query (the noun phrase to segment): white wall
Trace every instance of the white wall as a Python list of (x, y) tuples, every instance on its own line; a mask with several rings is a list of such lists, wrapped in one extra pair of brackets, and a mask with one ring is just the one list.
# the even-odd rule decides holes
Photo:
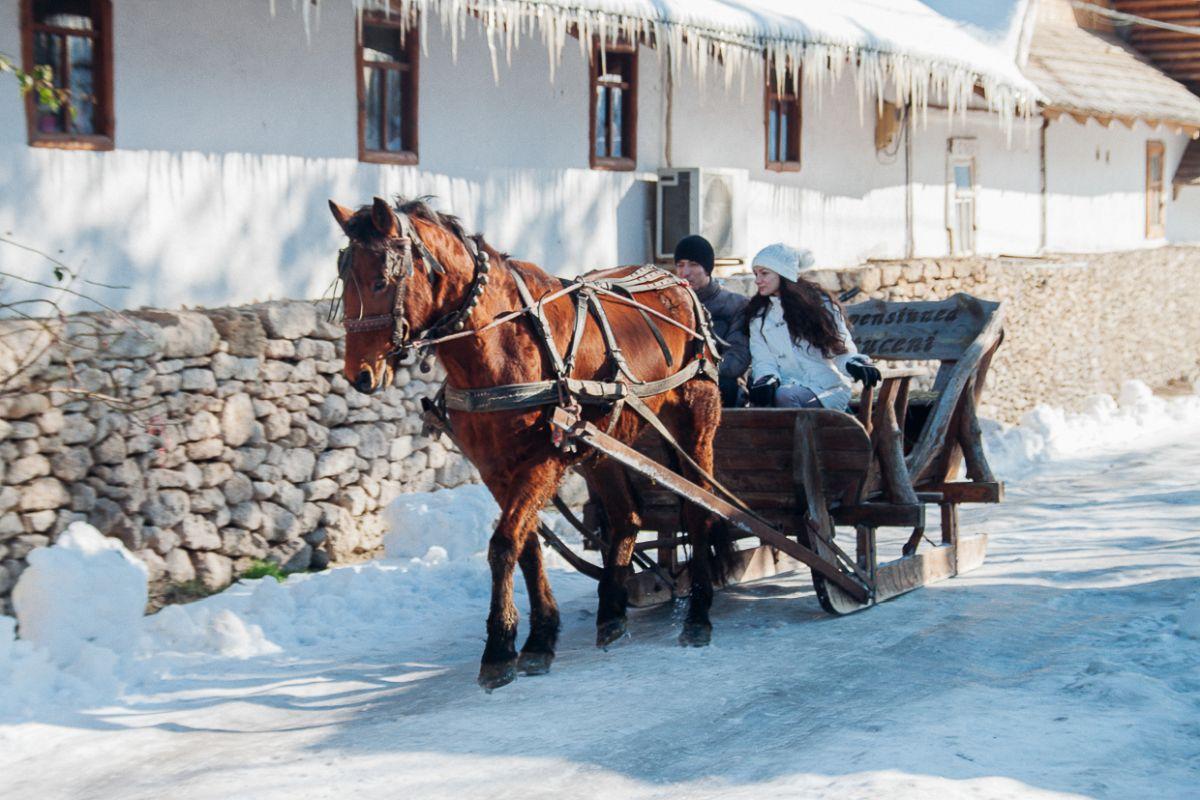
[(976, 252), (980, 254), (999, 254), (1032, 255), (1037, 253), (1040, 240), (1040, 177), (1038, 131), (1039, 119), (1014, 122), (1010, 137), (999, 125), (997, 115), (976, 111), (950, 118), (944, 110), (930, 110), (927, 124), (918, 119), (914, 136), (913, 172), (914, 194), (914, 238), (917, 257), (949, 255), (949, 236), (947, 227), (948, 151), (950, 137), (973, 137), (976, 141)]
[[(105, 301), (121, 305), (212, 305), (278, 297), (317, 296), (329, 284), (340, 236), (325, 205), (328, 198), (355, 206), (378, 194), (436, 194), (440, 208), (457, 214), (501, 248), (563, 274), (642, 259), (649, 184), (638, 175), (588, 169), (587, 70), (577, 46), (567, 46), (554, 85), (548, 81), (546, 52), (539, 42), (526, 42), (495, 86), (485, 43), (474, 33), (461, 42), (456, 66), (436, 24), (431, 26), (430, 52), (421, 65), (419, 168), (357, 162), (353, 19), (349, 4), (328, 4), (308, 44), (300, 17), (283, 4), (273, 19), (266, 1), (116, 0), (114, 17), (116, 151), (99, 153), (27, 147), (23, 107), (12, 83), (0, 85), (0, 231), (13, 231), (13, 238), (81, 266), (90, 280), (130, 286), (126, 292), (92, 289)], [(0, 0), (0, 50), (19, 55), (18, 0)], [(640, 115), (651, 122), (658, 115), (657, 58), (645, 52)], [(0, 268), (42, 276), (48, 270), (43, 260), (0, 246)], [(651, 166), (658, 156), (657, 124), (642, 124), (638, 151)], [(618, 236), (618, 227), (640, 234)]]
[[(499, 247), (562, 275), (647, 258), (654, 169), (667, 163), (665, 64), (647, 47), (640, 54), (638, 172), (589, 170), (587, 67), (574, 40), (568, 41), (555, 83), (549, 82), (546, 50), (540, 41), (525, 40), (494, 84), (488, 50), (473, 22), (454, 65), (438, 24), (430, 25), (429, 52), (421, 62), (419, 167), (385, 166), (357, 162), (353, 22), (349, 3), (325, 4), (319, 29), (306, 41), (300, 16), (284, 3), (272, 18), (266, 0), (116, 0), (114, 20), (116, 151), (101, 154), (27, 147), (23, 109), (13, 83), (0, 80), (0, 231), (81, 267), (93, 281), (130, 285), (129, 291), (91, 290), (113, 305), (214, 305), (269, 298), (317, 296), (329, 285), (340, 236), (327, 211), (326, 199), (354, 206), (377, 196), (430, 194)], [(736, 78), (727, 90), (720, 70), (710, 71), (704, 87), (687, 67), (673, 82), (670, 164), (742, 170), (747, 182), (747, 255), (775, 240), (811, 247), (823, 267), (905, 256), (905, 173), (903, 148), (892, 157), (875, 153), (872, 102), (861, 113), (851, 80), (803, 92), (802, 170), (783, 174), (764, 170), (761, 74)], [(946, 144), (951, 135), (978, 139), (978, 251), (1033, 255), (1038, 249), (1041, 220), (1037, 125), (1017, 123), (1010, 145), (992, 114), (971, 112), (964, 121), (932, 108), (915, 133), (913, 151), (914, 239), (918, 256), (946, 255)], [(1183, 137), (1138, 126), (1132, 131), (1062, 120), (1052, 123), (1048, 141), (1050, 250), (1108, 250), (1144, 246), (1144, 147), (1148, 137), (1167, 143), (1168, 177), (1182, 152)], [(1200, 190), (1190, 190), (1168, 209), (1168, 235), (1175, 240), (1200, 240)], [(18, 0), (0, 0), (0, 51), (19, 55)], [(0, 268), (44, 277), (49, 267), (37, 258), (0, 245)]]
[(1138, 121), (1131, 130), (1116, 122), (1107, 128), (1091, 120), (1082, 125), (1069, 118), (1060, 118), (1051, 122), (1047, 132), (1047, 180), (1050, 191), (1048, 202), (1048, 249), (1069, 252), (1096, 252), (1126, 250), (1162, 243), (1166, 239), (1150, 240), (1145, 235), (1146, 141), (1161, 140), (1165, 146), (1168, 233), (1187, 231), (1187, 217), (1195, 213), (1186, 207), (1175, 208), (1170, 196), (1170, 181), (1187, 141), (1186, 135), (1172, 133), (1164, 128), (1153, 129)]

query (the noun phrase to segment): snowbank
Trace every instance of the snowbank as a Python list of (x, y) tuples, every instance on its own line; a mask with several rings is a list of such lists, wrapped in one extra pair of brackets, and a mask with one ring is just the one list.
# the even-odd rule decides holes
[(383, 512), (390, 532), (384, 538), (385, 553), (390, 558), (407, 558), (426, 557), (432, 547), (441, 547), (450, 559), (459, 559), (487, 548), (489, 538), (499, 518), (499, 508), (487, 488), (479, 483), (454, 489), (404, 495), (393, 501)]
[(1200, 393), (1167, 399), (1155, 396), (1144, 382), (1132, 380), (1124, 382), (1118, 400), (1106, 395), (1096, 395), (1089, 399), (1083, 411), (1073, 412), (1041, 405), (1024, 415), (1019, 426), (1006, 427), (994, 422), (986, 422), (984, 441), (989, 462), (999, 477), (1013, 479), (1027, 475), (1039, 464), (1073, 458), (1102, 449), (1133, 445), (1152, 445), (1155, 441), (1176, 436), (1183, 431), (1200, 429)]

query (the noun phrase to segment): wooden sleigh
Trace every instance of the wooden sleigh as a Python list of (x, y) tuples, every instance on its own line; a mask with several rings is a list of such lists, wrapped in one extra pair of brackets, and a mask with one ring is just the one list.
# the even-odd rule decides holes
[[(631, 448), (559, 409), (553, 421), (563, 432), (626, 466), (638, 501), (644, 531), (634, 551), (637, 571), (628, 583), (631, 605), (646, 606), (686, 595), (690, 588), (687, 565), (679, 556), (688, 543), (681, 520), (681, 502), (696, 503), (730, 523), (739, 538), (757, 538), (759, 545), (742, 550), (728, 583), (742, 582), (809, 567), (821, 606), (834, 615), (852, 612), (980, 566), (986, 553), (987, 535), (959, 537), (958, 506), (963, 503), (1000, 502), (1004, 488), (992, 475), (984, 455), (976, 409), (992, 357), (1002, 339), (1002, 305), (961, 294), (937, 302), (866, 302), (846, 308), (858, 347), (877, 361), (927, 361), (939, 364), (930, 392), (912, 392), (909, 383), (926, 370), (885, 368), (880, 386), (864, 391), (850, 413), (823, 409), (726, 409), (715, 441), (715, 476), (735, 497), (731, 498), (705, 490), (678, 474), (673, 456), (651, 429)], [(885, 526), (912, 531), (897, 558), (881, 562), (876, 547), (876, 531)], [(941, 543), (921, 549), (928, 504), (940, 508)], [(587, 540), (602, 541), (606, 535), (601, 515), (585, 513), (584, 521), (574, 520)], [(547, 530), (547, 540), (586, 573), (597, 575), (594, 567), (571, 553)], [(854, 530), (853, 538), (839, 536), (839, 528)], [(957, 476), (965, 461), (966, 480)]]

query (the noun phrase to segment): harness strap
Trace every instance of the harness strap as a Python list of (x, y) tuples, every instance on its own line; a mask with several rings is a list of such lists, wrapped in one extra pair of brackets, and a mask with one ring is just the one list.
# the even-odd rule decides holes
[(630, 396), (647, 397), (670, 391), (701, 373), (715, 381), (715, 375), (710, 371), (712, 362), (695, 360), (676, 373), (661, 380), (631, 385), (620, 381), (602, 381), (567, 378), (562, 381), (550, 380), (477, 389), (458, 389), (447, 384), (444, 388), (446, 408), (458, 411), (477, 412), (519, 410), (558, 403), (560, 385), (585, 404), (605, 404), (622, 400), (628, 401)]
[(535, 301), (524, 279), (516, 268), (509, 267), (523, 305), (527, 308), (544, 349), (549, 357), (554, 374), (561, 379), (567, 376), (564, 363), (553, 337), (552, 331), (545, 314), (542, 300)]
[(588, 291), (585, 287), (581, 287), (576, 295), (574, 327), (564, 364), (564, 375), (568, 377), (573, 373), (576, 359), (583, 337), (585, 330), (587, 318)]

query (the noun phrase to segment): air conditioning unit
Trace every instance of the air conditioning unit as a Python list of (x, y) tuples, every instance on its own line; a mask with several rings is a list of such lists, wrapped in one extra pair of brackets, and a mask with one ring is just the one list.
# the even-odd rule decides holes
[(655, 237), (655, 258), (661, 260), (672, 260), (677, 241), (688, 235), (699, 234), (712, 244), (717, 258), (746, 261), (749, 255), (745, 251), (746, 212), (744, 205), (746, 175), (737, 171), (696, 168), (671, 168), (658, 170)]

